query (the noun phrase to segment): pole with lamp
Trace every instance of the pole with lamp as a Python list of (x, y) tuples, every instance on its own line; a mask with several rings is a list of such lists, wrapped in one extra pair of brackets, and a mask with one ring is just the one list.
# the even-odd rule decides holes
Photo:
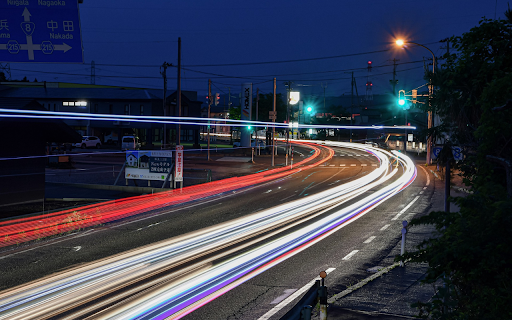
[[(433, 76), (435, 72), (436, 58), (434, 53), (430, 49), (423, 45), (409, 41), (405, 41), (400, 39), (396, 40), (396, 44), (401, 47), (404, 47), (405, 44), (411, 44), (422, 47), (426, 49), (431, 53), (433, 58), (432, 69), (432, 76)], [(432, 142), (432, 138), (429, 134), (427, 141), (427, 153), (426, 160), (427, 164), (431, 164), (431, 154)], [(429, 93), (429, 110), (431, 107), (431, 101), (433, 93), (433, 87), (432, 78), (430, 76)], [(428, 129), (431, 129), (433, 125), (433, 115), (431, 109), (428, 112), (428, 121), (427, 125)]]

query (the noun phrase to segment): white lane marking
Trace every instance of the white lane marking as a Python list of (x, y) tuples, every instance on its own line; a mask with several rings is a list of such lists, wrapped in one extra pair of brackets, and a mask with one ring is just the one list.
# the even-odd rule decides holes
[[(267, 320), (286, 306), (298, 297), (307, 291), (314, 285), (315, 281), (320, 279), (320, 277), (317, 277), (311, 281), (284, 300), (278, 304), (257, 320)], [(336, 269), (334, 268), (330, 268), (324, 271), (328, 274), (334, 270)]]
[(407, 210), (418, 200), (420, 196), (417, 196), (405, 207), (393, 218), (390, 220), (397, 220), (401, 214), (402, 214)]
[(83, 247), (79, 246), (76, 246), (74, 247), (73, 248), (74, 251), (78, 251)]
[(296, 291), (298, 289), (286, 289), (282, 295), (274, 299), (270, 304), (277, 304), (279, 303)]
[(423, 190), (426, 190), (427, 188), (428, 187), (423, 187)]
[(366, 240), (363, 242), (366, 244), (372, 242), (376, 237), (377, 236), (372, 236), (370, 237)]
[(348, 260), (358, 252), (360, 250), (354, 250), (351, 252), (343, 258), (341, 259), (344, 260)]
[(388, 225), (384, 225), (380, 230), (381, 231), (383, 231), (387, 229), (390, 225), (391, 224), (386, 224)]
[(419, 195), (420, 193), (420, 195), (424, 193), (424, 191), (420, 191)]
[(352, 164), (349, 166), (351, 166), (355, 167), (356, 165), (357, 164)]
[(361, 164), (361, 166), (367, 166), (367, 164)]
[(340, 166), (344, 166), (343, 167), (347, 165), (344, 164), (340, 164)]
[(329, 165), (330, 167), (334, 167), (336, 165)]
[(372, 164), (372, 166), (377, 167), (377, 164)]
[(427, 187), (430, 183), (430, 178), (428, 173), (425, 168), (424, 168), (421, 166), (419, 166), (424, 172), (427, 178), (427, 182), (426, 185)]

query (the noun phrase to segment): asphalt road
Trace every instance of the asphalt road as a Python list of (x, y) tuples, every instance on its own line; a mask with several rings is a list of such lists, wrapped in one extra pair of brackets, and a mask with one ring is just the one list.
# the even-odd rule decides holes
[[(335, 268), (326, 279), (329, 298), (370, 275), (367, 270), (374, 267), (378, 267), (380, 262), (387, 257), (401, 238), (402, 220), (409, 220), (414, 214), (422, 214), (429, 206), (433, 191), (430, 184), (426, 187), (427, 179), (423, 169), (418, 169), (418, 177), (412, 185), (388, 201), (329, 237), (241, 285), (183, 318), (184, 319), (259, 319), (280, 302), (317, 277), (321, 271)], [(349, 156), (347, 157), (336, 157), (322, 170), (324, 175), (329, 169), (333, 175), (337, 171), (341, 175), (346, 169), (339, 169), (339, 164), (365, 163), (365, 158)], [(285, 314), (297, 299), (275, 313), (270, 319), (278, 319)], [(401, 216), (396, 217), (411, 201), (415, 201)], [(362, 173), (361, 167), (352, 167), (352, 173)], [(338, 178), (331, 178), (326, 184), (334, 182)], [(335, 163), (336, 169), (329, 166)]]
[[(354, 151), (337, 150), (335, 157), (323, 166), (303, 171), (283, 179), (262, 185), (224, 194), (174, 208), (168, 211), (149, 214), (45, 243), (11, 252), (5, 252), (1, 258), (5, 268), (0, 277), (2, 288), (26, 282), (65, 268), (181, 234), (233, 219), (324, 190), (362, 176), (372, 170), (377, 163), (374, 157)], [(257, 319), (271, 309), (281, 300), (316, 277), (320, 271), (333, 268), (327, 279), (330, 295), (341, 291), (351, 284), (367, 276), (366, 269), (377, 265), (389, 252), (399, 239), (402, 218), (393, 220), (400, 211), (412, 201), (416, 199), (403, 216), (423, 211), (428, 207), (430, 189), (423, 189), (426, 183), (423, 170), (419, 169), (419, 176), (413, 184), (398, 195), (342, 229), (333, 235), (266, 272), (250, 280), (210, 303), (188, 315), (184, 319)], [(279, 312), (271, 319), (276, 319), (285, 312), (286, 308)], [(359, 250), (349, 258), (344, 258), (355, 250)]]

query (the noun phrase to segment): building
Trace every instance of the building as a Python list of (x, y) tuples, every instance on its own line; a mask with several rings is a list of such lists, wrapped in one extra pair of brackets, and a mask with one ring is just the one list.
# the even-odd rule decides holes
[[(0, 87), (0, 97), (15, 99), (33, 98), (48, 111), (118, 115), (147, 116), (164, 116), (163, 90), (72, 84), (39, 82), (35, 83), (19, 82), (1, 82)], [(159, 123), (141, 122), (120, 119), (112, 120), (73, 120), (66, 119), (62, 120), (82, 135), (91, 135), (98, 136), (104, 144), (111, 143), (119, 145), (123, 135), (137, 135), (142, 142), (144, 148), (160, 148), (164, 140), (174, 143), (176, 135), (176, 125), (170, 124), (165, 126)], [(192, 91), (182, 91), (182, 116), (201, 117), (201, 102), (197, 101), (197, 93)], [(181, 141), (198, 143), (199, 135), (199, 128), (191, 125), (182, 125)], [(165, 114), (171, 116), (177, 116), (176, 99), (178, 93), (174, 92), (166, 98), (167, 109)], [(164, 127), (167, 134), (167, 139), (164, 139)]]
[[(52, 143), (81, 142), (81, 136), (59, 119), (46, 119), (14, 118), (0, 117), (0, 135), (2, 139), (2, 146), (0, 150), (0, 177), (1, 181), (0, 188), (0, 218), (9, 216), (9, 211), (5, 212), (1, 209), (7, 205), (31, 202), (43, 202), (45, 195), (45, 169), (47, 162), (48, 145)], [(0, 108), (6, 109), (29, 110), (45, 110), (35, 99), (22, 99), (0, 98)]]

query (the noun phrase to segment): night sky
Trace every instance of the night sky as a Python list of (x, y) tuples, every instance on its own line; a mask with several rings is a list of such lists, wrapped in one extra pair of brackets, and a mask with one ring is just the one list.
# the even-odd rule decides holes
[[(228, 93), (228, 88), (237, 95), (243, 82), (252, 82), (262, 92), (272, 92), (272, 77), (278, 77), (278, 91), (285, 91), (284, 81), (290, 80), (306, 94), (322, 95), (325, 86), (327, 96), (337, 96), (350, 93), (350, 72), (354, 71), (360, 96), (364, 94), (368, 73), (367, 62), (372, 61), (373, 68), (370, 80), (373, 84), (373, 95), (391, 92), (392, 58), (399, 59), (398, 71), (399, 89), (413, 89), (423, 84), (423, 58), (431, 58), (431, 54), (424, 48), (411, 46), (405, 49), (395, 49), (394, 38), (399, 37), (428, 46), (438, 57), (446, 51), (445, 44), (438, 41), (453, 35), (460, 35), (476, 25), (481, 18), (503, 18), (508, 3), (504, 0), (393, 1), (389, 0), (349, 1), (320, 0), (270, 1), (195, 0), (187, 1), (84, 0), (80, 7), (80, 13), (85, 64), (53, 64), (11, 63), (12, 79), (22, 79), (25, 75), (30, 80), (90, 83), (90, 63), (94, 60), (96, 64), (96, 84), (157, 88), (163, 88), (159, 67), (164, 61), (177, 65), (178, 36), (182, 41), (182, 89), (198, 91), (200, 96), (206, 93), (209, 77), (213, 83), (212, 92)], [(176, 89), (176, 68), (168, 68), (169, 90)], [(259, 62), (273, 62), (279, 63), (253, 64)]]

